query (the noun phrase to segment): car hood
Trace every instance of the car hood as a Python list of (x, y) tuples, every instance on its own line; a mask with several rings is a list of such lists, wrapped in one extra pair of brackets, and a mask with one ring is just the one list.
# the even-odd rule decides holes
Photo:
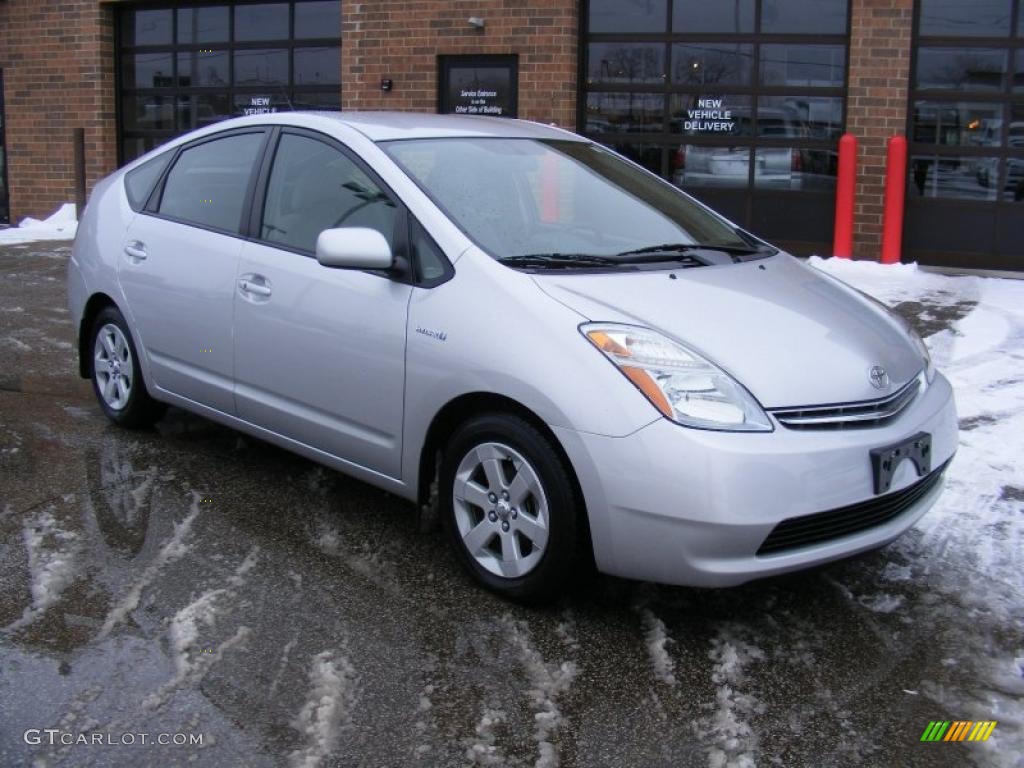
[[(536, 273), (533, 279), (545, 293), (592, 321), (629, 323), (654, 329), (687, 344), (716, 363), (742, 383), (766, 408), (819, 405), (877, 399), (895, 391), (921, 371), (925, 364), (902, 324), (857, 291), (784, 253), (769, 258), (745, 263), (664, 271), (597, 273)], [(872, 385), (868, 372), (875, 366), (882, 366), (890, 376), (891, 386), (881, 391)]]

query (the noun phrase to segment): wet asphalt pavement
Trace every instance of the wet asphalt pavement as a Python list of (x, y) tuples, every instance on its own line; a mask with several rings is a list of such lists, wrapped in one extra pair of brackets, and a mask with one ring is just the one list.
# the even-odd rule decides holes
[[(509, 765), (514, 766), (910, 766), (1021, 765), (1011, 718), (987, 744), (921, 744), (919, 739), (929, 720), (992, 719), (992, 701), (1020, 708), (1020, 683), (990, 672), (989, 661), (1022, 654), (1021, 621), (960, 604), (941, 573), (915, 561), (916, 529), (898, 546), (808, 573), (720, 592), (662, 587), (594, 575), (553, 608), (529, 609), (508, 604), (476, 588), (460, 571), (438, 532), (419, 532), (413, 506), (297, 457), (173, 408), (155, 430), (129, 433), (107, 423), (76, 368), (72, 326), (64, 306), (64, 279), (69, 243), (0, 247), (0, 653), (0, 765), (405, 766)], [(972, 311), (973, 303), (956, 298), (906, 309), (941, 329)], [(26, 744), (26, 729), (58, 729), (62, 735), (100, 734), (112, 744)], [(202, 745), (141, 744), (141, 734), (201, 734)], [(1024, 492), (1012, 487), (999, 502), (1019, 511)]]

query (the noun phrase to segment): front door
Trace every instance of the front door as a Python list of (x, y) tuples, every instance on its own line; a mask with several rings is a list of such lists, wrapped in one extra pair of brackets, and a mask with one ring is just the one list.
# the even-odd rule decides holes
[(238, 237), (247, 189), (266, 133), (252, 131), (208, 140), (183, 150), (170, 170), (155, 210), (137, 215), (129, 229), (119, 260), (119, 280), (128, 301), (129, 321), (144, 345), (150, 365), (151, 385), (225, 413), (234, 414), (232, 325), (236, 270), (243, 241)]
[(391, 477), (399, 478), (404, 394), (406, 329), (411, 287), (380, 273), (326, 268), (314, 256), (318, 233), (332, 227), (372, 227), (393, 244), (399, 205), (372, 176), (337, 144), (310, 132), (282, 132), (267, 184), (258, 241), (245, 244), (238, 267), (235, 306), (235, 363), (237, 415), (246, 420), (360, 466)]

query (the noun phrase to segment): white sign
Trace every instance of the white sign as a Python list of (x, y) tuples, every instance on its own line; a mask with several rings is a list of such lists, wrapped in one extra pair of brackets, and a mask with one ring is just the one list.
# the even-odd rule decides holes
[(276, 113), (278, 108), (270, 105), (271, 100), (270, 97), (262, 96), (252, 96), (248, 107), (243, 108), (243, 114), (247, 116), (272, 113)]
[(700, 98), (697, 102), (697, 109), (687, 109), (687, 118), (684, 122), (684, 130), (698, 132), (732, 132), (734, 125), (731, 109), (723, 109), (723, 99)]

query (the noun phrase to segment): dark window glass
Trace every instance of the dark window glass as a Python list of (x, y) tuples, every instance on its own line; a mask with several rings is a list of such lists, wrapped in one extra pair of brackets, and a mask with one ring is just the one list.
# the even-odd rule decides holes
[(126, 163), (130, 162), (163, 143), (166, 139), (161, 137), (153, 136), (146, 136), (144, 137), (125, 137), (123, 140), (123, 147), (124, 159)]
[(139, 9), (127, 11), (123, 14), (121, 26), (122, 42), (125, 46), (158, 45), (172, 44), (173, 25), (173, 13), (171, 9), (148, 10)]
[(232, 110), (228, 95), (223, 93), (206, 94), (178, 97), (178, 117), (179, 121), (178, 130), (182, 132), (212, 124), (232, 116)]
[(122, 80), (125, 88), (166, 88), (174, 86), (173, 65), (173, 53), (151, 53), (125, 54), (122, 59)]
[(211, 42), (221, 43), (229, 41), (229, 10), (227, 6), (201, 6), (195, 7), (180, 8), (177, 12), (177, 27), (178, 42), (184, 44), (204, 43)]
[(367, 227), (377, 230), (392, 244), (396, 212), (395, 205), (379, 186), (343, 153), (323, 142), (305, 137), (286, 134), (280, 140), (267, 190), (262, 227), (262, 239), (313, 253), (319, 234), (324, 230), (340, 227)]
[(263, 137), (263, 133), (252, 133), (216, 139), (185, 150), (179, 156), (169, 173), (165, 183), (160, 204), (159, 213), (191, 223), (232, 233), (239, 232), (245, 193)]
[[(1016, 62), (1012, 88), (1016, 92), (1020, 92), (1024, 91), (1024, 49), (1016, 51)], [(1022, 16), (1024, 16), (1024, 3), (1022, 3)]]
[(975, 36), (990, 36), (995, 37), (1008, 36), (1011, 31), (1012, 0), (953, 0), (921, 0), (919, 34), (952, 37)]
[(918, 51), (917, 59), (916, 88), (922, 88), (989, 91), (1002, 89), (1006, 79), (1007, 65), (1007, 51), (998, 49), (943, 47), (920, 47)]
[(620, 144), (609, 147), (614, 151), (658, 175), (662, 175), (662, 147), (648, 144)]
[(288, 3), (267, 3), (254, 5), (237, 5), (234, 10), (235, 16), (235, 41), (283, 40), (289, 38)]
[(844, 34), (847, 30), (847, 0), (763, 0), (762, 7), (761, 31), (767, 33), (834, 34)]
[(701, 43), (673, 44), (672, 49), (672, 82), (677, 84), (713, 87), (717, 85), (747, 85), (751, 78), (753, 51), (752, 45)]
[(433, 240), (416, 220), (410, 220), (410, 242), (413, 257), (417, 266), (418, 280), (427, 282), (439, 279), (444, 276), (447, 270), (448, 263), (443, 253)]
[(138, 211), (142, 209), (160, 175), (171, 158), (173, 152), (165, 152), (129, 172), (125, 176), (125, 189), (130, 204), (134, 211)]
[(295, 29), (294, 36), (299, 39), (318, 38), (338, 38), (341, 34), (341, 2), (337, 0), (319, 0), (315, 2), (296, 2), (295, 7)]
[(253, 86), (286, 85), (288, 81), (288, 49), (236, 49), (233, 54), (234, 62), (234, 84), (238, 86)]
[(1024, 102), (1012, 105), (1011, 119), (1008, 135), (1007, 145), (1014, 154), (1005, 160), (1005, 173), (1004, 200), (1015, 202), (1024, 202)]
[(958, 146), (998, 146), (1002, 143), (1003, 105), (989, 103), (917, 101), (913, 105), (911, 140), (918, 143)]
[(182, 86), (203, 87), (227, 87), (229, 83), (229, 60), (227, 51), (191, 51), (177, 53), (178, 75), (178, 81)]
[(750, 147), (698, 145), (680, 145), (670, 157), (673, 166), (671, 180), (673, 184), (682, 188), (701, 187), (748, 187), (750, 155)]
[(716, 0), (712, 2), (705, 0), (673, 0), (673, 31), (686, 34), (701, 33), (748, 33), (754, 31), (755, 0)]
[(341, 51), (338, 46), (331, 47), (315, 47), (295, 48), (294, 53), (294, 85), (340, 85), (341, 57)]
[(755, 151), (754, 180), (755, 187), (773, 189), (833, 192), (835, 187), (835, 179), (837, 172), (837, 151), (829, 149), (812, 149), (788, 147), (758, 147)]
[(794, 96), (761, 96), (758, 101), (757, 124), (757, 134), (762, 137), (771, 138), (783, 138), (838, 139), (842, 131), (843, 99), (838, 97)]
[(126, 95), (122, 102), (122, 107), (124, 126), (127, 131), (140, 130), (166, 130), (170, 131), (175, 129), (175, 97), (171, 95), (140, 95)]
[(296, 110), (318, 110), (339, 111), (341, 108), (339, 88), (328, 91), (315, 93), (299, 92), (295, 93), (292, 98), (292, 108)]
[(660, 43), (591, 43), (588, 48), (588, 84), (659, 84), (663, 82), (665, 70), (664, 54), (665, 46)]
[(815, 45), (765, 44), (760, 46), (760, 76), (762, 84), (770, 86), (833, 87), (840, 87), (844, 86), (846, 56), (845, 47), (838, 45)]
[(663, 129), (664, 111), (664, 99), (661, 95), (638, 93), (589, 93), (587, 99), (586, 130), (593, 133), (622, 132), (659, 132)]
[(691, 136), (725, 140), (730, 136), (750, 136), (752, 132), (752, 100), (750, 96), (730, 94), (706, 94), (672, 94), (670, 102), (670, 131)]
[(995, 172), (998, 167), (998, 159), (982, 157), (941, 157), (914, 155), (910, 163), (910, 196), (983, 200), (996, 200)]
[(593, 33), (665, 33), (667, 24), (667, 0), (592, 0), (589, 4), (589, 31)]

